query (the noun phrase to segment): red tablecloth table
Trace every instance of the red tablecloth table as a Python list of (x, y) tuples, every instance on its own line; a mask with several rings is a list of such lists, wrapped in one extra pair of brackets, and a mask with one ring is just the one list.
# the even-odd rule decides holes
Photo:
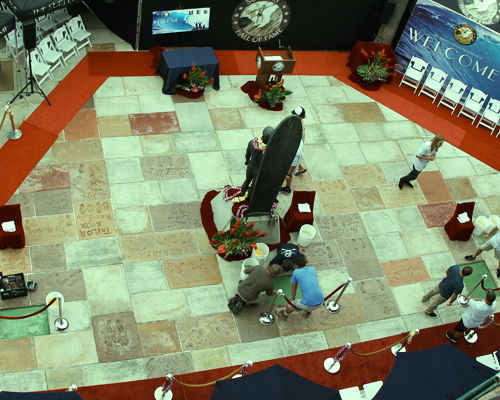
[[(299, 231), (302, 225), (307, 224), (312, 225), (314, 220), (313, 210), (314, 206), (315, 195), (315, 191), (294, 191), (291, 204), (283, 219), (285, 224), (287, 227), (289, 232), (295, 232)], [(311, 212), (300, 212), (298, 209), (298, 203), (306, 203), (310, 205)]]
[[(0, 206), (0, 250), (7, 248), (21, 248), (25, 246), (25, 237), (22, 223), (22, 219), (20, 207), (20, 204), (15, 204), (9, 205)], [(13, 232), (4, 232), (1, 227), (1, 223), (9, 221), (15, 221), (16, 230)]]
[[(464, 203), (458, 203), (456, 207), (455, 211), (453, 215), (450, 219), (444, 226), (445, 231), (447, 234), (450, 240), (454, 240), (465, 241), (469, 240), (474, 228), (472, 221), (472, 216), (475, 204), (474, 202), (468, 202)], [(457, 218), (458, 215), (465, 212), (466, 212), (471, 221), (464, 223), (460, 223)]]

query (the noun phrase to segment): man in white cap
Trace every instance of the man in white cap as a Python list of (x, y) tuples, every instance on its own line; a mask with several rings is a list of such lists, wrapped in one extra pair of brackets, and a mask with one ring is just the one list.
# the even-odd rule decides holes
[[(300, 163), (303, 154), (304, 146), (303, 140), (302, 138), (300, 144), (294, 159), (290, 167), (287, 175), (285, 179), (285, 187), (280, 188), (280, 192), (287, 194), (291, 194), (291, 186), (293, 175), (292, 175), (296, 168), (299, 170), (294, 174), (297, 176), (302, 174), (307, 171)], [(302, 121), (305, 117), (305, 111), (303, 107), (297, 106), (291, 113), (293, 115), (297, 115)]]

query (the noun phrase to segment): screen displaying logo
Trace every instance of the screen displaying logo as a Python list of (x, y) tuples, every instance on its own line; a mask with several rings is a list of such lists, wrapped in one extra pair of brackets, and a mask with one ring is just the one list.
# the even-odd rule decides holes
[(264, 42), (275, 38), (285, 30), (290, 20), (290, 9), (287, 3), (282, 0), (243, 0), (237, 7), (233, 13), (232, 18), (232, 27), (237, 36), (246, 41), (253, 42)]
[(455, 40), (460, 43), (465, 45), (469, 45), (476, 41), (477, 36), (476, 32), (472, 26), (467, 24), (460, 24), (454, 29), (453, 33)]
[(458, 6), (461, 12), (467, 17), (481, 24), (486, 25), (494, 25), (500, 21), (500, 5), (498, 0), (458, 0)]
[(195, 9), (184, 9), (165, 11), (153, 11), (152, 16), (152, 35), (161, 34), (183, 32), (201, 30), (208, 30), (209, 28), (210, 8), (199, 8)]

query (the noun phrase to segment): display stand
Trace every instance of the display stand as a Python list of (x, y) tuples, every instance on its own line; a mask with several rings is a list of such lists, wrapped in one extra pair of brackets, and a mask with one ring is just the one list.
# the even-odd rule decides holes
[(257, 88), (261, 89), (270, 83), (271, 79), (275, 83), (281, 81), (283, 74), (292, 73), (295, 65), (295, 59), (292, 51), (290, 47), (286, 50), (277, 50), (263, 51), (259, 46), (256, 57), (258, 72), (255, 80)]

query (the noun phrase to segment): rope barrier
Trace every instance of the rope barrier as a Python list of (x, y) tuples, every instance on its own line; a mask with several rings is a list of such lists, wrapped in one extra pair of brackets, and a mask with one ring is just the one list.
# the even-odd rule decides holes
[(300, 311), (300, 309), (295, 305), (293, 303), (286, 295), (283, 295), (283, 296), (289, 305), (296, 310)]
[(173, 377), (173, 378), (176, 382), (182, 386), (189, 387), (205, 387), (210, 386), (214, 384), (218, 381), (227, 379), (231, 377), (241, 371), (241, 369), (245, 366), (239, 366), (239, 367), (230, 373), (223, 377), (213, 381), (207, 383), (199, 384), (191, 384), (180, 381), (177, 378)]
[(485, 288), (484, 283), (485, 282), (481, 281), (481, 286), (483, 290), (488, 291), (496, 291), (500, 290), (500, 287), (494, 288), (496, 289), (491, 289)]
[(44, 311), (54, 303), (57, 299), (55, 298), (53, 298), (50, 302), (41, 309), (33, 313), (27, 315), (21, 316), (9, 317), (11, 316), (1, 316), (0, 314), (0, 319), (8, 319), (10, 320), (23, 319), (34, 316)]
[(340, 285), (335, 289), (330, 294), (324, 298), (324, 301), (328, 300), (331, 296), (332, 296), (343, 287), (345, 286), (345, 283), (344, 283)]
[(367, 353), (360, 353), (356, 352), (353, 348), (351, 348), (351, 352), (356, 355), (359, 356), (369, 356), (381, 353), (389, 349), (398, 344), (400, 344), (404, 342), (413, 337), (412, 332), (405, 336), (405, 337), (398, 341), (379, 350), (373, 352)]

